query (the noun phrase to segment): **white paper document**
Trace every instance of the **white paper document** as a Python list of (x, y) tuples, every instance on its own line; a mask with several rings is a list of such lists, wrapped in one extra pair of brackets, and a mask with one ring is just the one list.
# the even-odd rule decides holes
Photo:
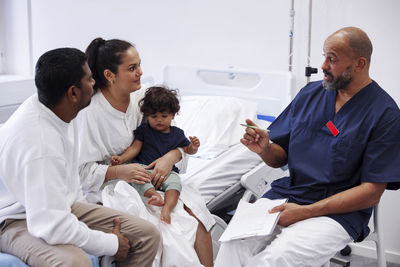
[(226, 229), (220, 237), (219, 241), (222, 242), (249, 237), (258, 236), (266, 236), (272, 233), (277, 223), (279, 217), (279, 213), (269, 213), (269, 210), (278, 205), (285, 203), (287, 199), (272, 200), (265, 198), (261, 198), (254, 203), (249, 203), (241, 199), (234, 215)]

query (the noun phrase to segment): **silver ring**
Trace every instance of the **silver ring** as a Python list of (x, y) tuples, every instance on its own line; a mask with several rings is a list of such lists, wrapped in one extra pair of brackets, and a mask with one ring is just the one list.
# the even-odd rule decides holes
[(163, 180), (165, 177), (161, 175), (162, 176), (160, 176)]

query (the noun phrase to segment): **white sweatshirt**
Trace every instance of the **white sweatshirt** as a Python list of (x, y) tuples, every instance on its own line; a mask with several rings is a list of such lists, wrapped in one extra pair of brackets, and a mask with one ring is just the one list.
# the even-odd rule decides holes
[(26, 100), (4, 125), (0, 129), (0, 223), (8, 218), (19, 219), (26, 218), (28, 230), (33, 236), (44, 239), (48, 243), (52, 245), (59, 244), (71, 244), (81, 248), (88, 253), (95, 255), (115, 255), (118, 248), (118, 240), (116, 235), (90, 229), (71, 212), (71, 205), (77, 201), (85, 202), (81, 191), (78, 170), (78, 149), (74, 142), (77, 137), (75, 122), (65, 123), (49, 109), (39, 102), (37, 93)]

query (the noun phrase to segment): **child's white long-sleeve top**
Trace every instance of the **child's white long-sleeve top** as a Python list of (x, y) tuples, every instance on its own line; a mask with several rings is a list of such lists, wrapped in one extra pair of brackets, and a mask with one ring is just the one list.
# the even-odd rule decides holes
[(49, 109), (39, 102), (36, 94), (26, 100), (12, 116), (0, 129), (0, 223), (8, 218), (17, 219), (26, 218), (28, 230), (32, 235), (43, 239), (50, 244), (71, 244), (81, 248), (88, 253), (96, 255), (115, 255), (118, 248), (118, 240), (116, 235), (90, 229), (71, 212), (71, 205), (77, 201), (85, 202), (80, 187), (80, 181), (78, 172), (77, 153), (77, 146), (74, 142), (77, 137), (74, 121), (67, 124)]

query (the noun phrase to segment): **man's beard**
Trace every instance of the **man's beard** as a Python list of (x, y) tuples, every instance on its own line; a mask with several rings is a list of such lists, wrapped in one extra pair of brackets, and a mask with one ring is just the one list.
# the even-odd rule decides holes
[(330, 91), (344, 89), (349, 85), (352, 80), (351, 71), (351, 66), (352, 65), (348, 66), (344, 72), (335, 79), (331, 73), (325, 70), (324, 69), (323, 73), (331, 77), (331, 81), (323, 80), (323, 86), (326, 90)]
[(91, 97), (87, 103), (80, 104), (80, 106), (78, 108), (78, 112), (90, 105), (91, 101)]

